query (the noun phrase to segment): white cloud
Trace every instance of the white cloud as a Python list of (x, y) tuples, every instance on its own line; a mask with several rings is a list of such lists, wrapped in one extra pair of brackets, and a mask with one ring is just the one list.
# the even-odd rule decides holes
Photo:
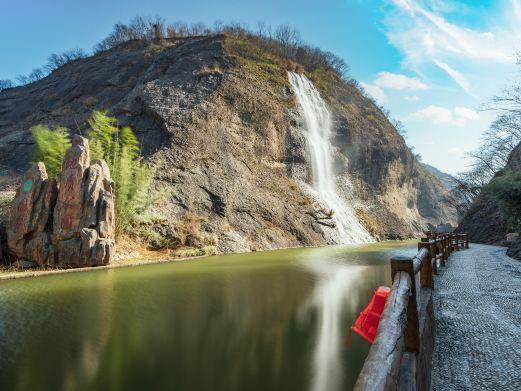
[(388, 99), (383, 89), (373, 84), (369, 84), (364, 82), (360, 82), (360, 84), (368, 94), (380, 104), (384, 104), (388, 102)]
[[(458, 2), (442, 0), (388, 0), (392, 7), (386, 18), (387, 36), (391, 44), (398, 48), (405, 56), (404, 65), (415, 71), (419, 71), (425, 65), (435, 65), (442, 69), (463, 89), (468, 92), (471, 90), (471, 83), (465, 73), (474, 67), (486, 64), (513, 64), (515, 59), (515, 53), (521, 38), (521, 0), (502, 0), (502, 13), (492, 15), (489, 20), (495, 23), (484, 28), (471, 28), (454, 23), (454, 18), (448, 19), (445, 15), (462, 9)], [(465, 13), (466, 20), (473, 21), (475, 14)], [(466, 6), (467, 11), (471, 10), (471, 6)]]
[(405, 100), (410, 102), (414, 102), (419, 100), (419, 97), (414, 95), (412, 96), (405, 96), (404, 98)]
[(434, 63), (440, 68), (446, 72), (457, 84), (467, 92), (470, 92), (470, 84), (469, 82), (463, 74), (450, 67), (448, 64), (442, 62), (435, 59), (434, 58)]
[(457, 115), (468, 120), (475, 120), (479, 119), (479, 114), (474, 110), (469, 108), (463, 107), (455, 107), (454, 111), (456, 115)]
[(468, 121), (473, 121), (479, 119), (479, 114), (475, 111), (469, 108), (463, 107), (457, 107), (452, 110), (444, 107), (433, 105), (430, 106), (412, 113), (409, 117), (416, 120), (428, 120), (435, 124), (442, 124), (451, 125), (459, 127), (462, 127), (466, 126)]
[(453, 120), (453, 116), (451, 110), (439, 106), (431, 105), (423, 109), (419, 110), (411, 115), (412, 118), (432, 120), (431, 121), (437, 124), (447, 123), (451, 123)]
[(405, 75), (400, 74), (396, 74), (388, 72), (380, 72), (376, 80), (374, 81), (374, 85), (384, 89), (407, 90), (427, 90), (429, 87), (416, 77), (409, 77)]

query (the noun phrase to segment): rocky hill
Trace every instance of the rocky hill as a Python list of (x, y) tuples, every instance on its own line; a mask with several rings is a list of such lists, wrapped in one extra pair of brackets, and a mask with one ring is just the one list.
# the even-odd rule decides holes
[[(84, 134), (87, 128), (86, 120), (93, 110), (108, 110), (123, 125), (130, 125), (140, 140), (143, 154), (156, 168), (155, 184), (169, 188), (168, 199), (157, 206), (162, 218), (151, 219), (146, 227), (151, 245), (200, 246), (212, 236), (220, 252), (236, 252), (296, 246), (320, 245), (328, 242), (328, 225), (305, 189), (311, 178), (310, 160), (305, 138), (299, 126), (300, 120), (294, 95), (287, 77), (287, 70), (303, 72), (304, 68), (266, 51), (252, 38), (237, 38), (226, 35), (154, 41), (132, 41), (90, 57), (76, 60), (61, 67), (45, 78), (29, 85), (0, 91), (0, 184), (20, 175), (29, 165), (33, 146), (29, 129), (37, 124), (66, 126), (72, 133)], [(455, 223), (455, 210), (446, 202), (444, 186), (417, 161), (398, 133), (372, 101), (366, 98), (353, 83), (345, 83), (336, 73), (319, 68), (306, 72), (328, 104), (335, 120), (334, 159), (339, 177), (346, 179), (343, 194), (369, 232), (381, 238), (408, 237), (439, 223)]]
[(440, 181), (445, 187), (449, 192), (451, 190), (458, 184), (453, 176), (442, 171), (435, 167), (425, 163), (422, 163), (423, 167), (429, 172), (439, 179)]
[[(501, 244), (505, 239), (506, 234), (509, 232), (509, 229), (505, 214), (497, 200), (486, 190), (490, 187), (490, 183), (483, 190), (473, 203), (458, 226), (458, 230), (462, 232), (468, 232), (471, 241), (479, 243)], [(521, 172), (521, 143), (511, 152), (506, 167), (496, 174), (495, 178), (501, 177), (505, 172)]]

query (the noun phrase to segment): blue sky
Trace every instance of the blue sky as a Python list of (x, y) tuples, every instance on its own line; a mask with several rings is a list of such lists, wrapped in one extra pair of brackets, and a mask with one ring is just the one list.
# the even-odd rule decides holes
[(521, 0), (472, 1), (436, 0), (334, 0), (311, 1), (267, 0), (262, 1), (214, 0), (147, 0), (104, 0), (76, 1), (54, 0), (24, 1), (0, 0), (0, 54), (0, 78), (14, 78), (44, 64), (49, 54), (77, 47), (90, 49), (110, 32), (115, 21), (127, 22), (136, 15), (161, 16), (168, 21), (203, 22), (210, 25), (217, 20), (242, 22), (254, 28), (260, 20), (272, 25), (285, 23), (296, 27), (307, 42), (340, 55), (351, 65), (352, 74), (376, 100), (390, 110), (392, 115), (404, 123), (408, 131), (407, 142), (428, 162), (451, 174), (463, 170), (468, 163), (464, 155), (478, 146), (480, 136), (494, 117), (493, 113), (479, 110), (491, 97), (519, 75), (514, 53), (521, 48)]

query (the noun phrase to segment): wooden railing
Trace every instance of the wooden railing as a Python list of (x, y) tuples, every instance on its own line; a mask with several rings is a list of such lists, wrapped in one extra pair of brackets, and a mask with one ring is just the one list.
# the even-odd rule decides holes
[(430, 390), (430, 385), (435, 332), (434, 310), (432, 296), (434, 285), (433, 275), (437, 273), (438, 265), (443, 268), (452, 252), (469, 247), (468, 234), (438, 234), (429, 232), (418, 244), (418, 253), (413, 257), (397, 257), (391, 258), (392, 287), (380, 321), (377, 334), (355, 386), (355, 390), (377, 391), (382, 390)]

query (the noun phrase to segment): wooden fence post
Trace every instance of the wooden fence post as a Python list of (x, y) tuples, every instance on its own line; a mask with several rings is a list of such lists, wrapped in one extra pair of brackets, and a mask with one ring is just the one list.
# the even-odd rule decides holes
[(393, 283), (396, 272), (402, 271), (409, 274), (411, 281), (411, 290), (407, 308), (407, 320), (405, 332), (405, 352), (419, 352), (420, 345), (419, 334), (419, 317), (417, 303), (417, 293), (416, 280), (414, 272), (413, 259), (408, 257), (393, 257), (391, 260), (391, 271)]
[(420, 285), (423, 289), (425, 287), (433, 289), (434, 288), (433, 271), (432, 261), (436, 262), (436, 254), (434, 244), (436, 242), (431, 241), (427, 243), (423, 242), (418, 243), (418, 250), (421, 250), (423, 248), (427, 249), (429, 253), (429, 256), (426, 261), (422, 264), (422, 268), (420, 270)]
[(446, 234), (443, 234), (440, 239), (440, 245), (441, 255), (440, 266), (444, 265), (446, 260), (448, 256), (446, 242)]
[(464, 233), (465, 239), (465, 248), (468, 249), (469, 247), (469, 240), (468, 233), (466, 233), (465, 235)]
[(454, 234), (452, 235), (454, 242), (454, 251), (459, 251), (458, 236), (458, 234)]

